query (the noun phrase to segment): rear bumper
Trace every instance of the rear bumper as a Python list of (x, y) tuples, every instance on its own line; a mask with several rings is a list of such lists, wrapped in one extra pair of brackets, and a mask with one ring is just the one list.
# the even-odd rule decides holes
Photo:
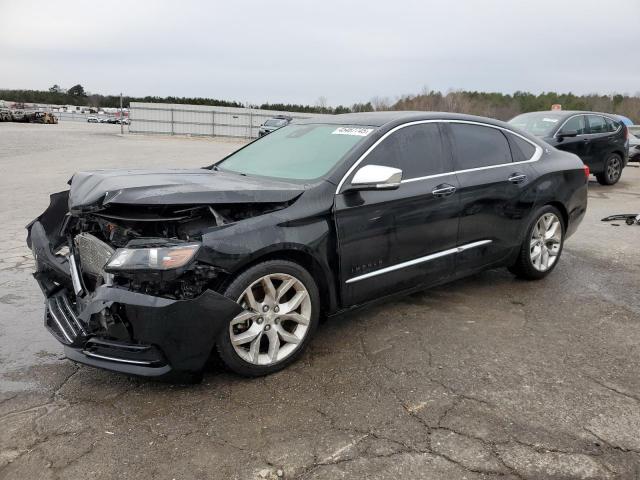
[(206, 363), (218, 334), (242, 309), (237, 303), (209, 289), (194, 299), (180, 300), (148, 295), (120, 288), (103, 285), (90, 294), (76, 297), (73, 291), (69, 262), (65, 257), (54, 255), (44, 227), (38, 220), (29, 226), (29, 240), (36, 259), (36, 271), (34, 275), (45, 296), (44, 325), (56, 339), (64, 345), (66, 357), (76, 362), (109, 370), (150, 377), (161, 377), (169, 374), (199, 372)]

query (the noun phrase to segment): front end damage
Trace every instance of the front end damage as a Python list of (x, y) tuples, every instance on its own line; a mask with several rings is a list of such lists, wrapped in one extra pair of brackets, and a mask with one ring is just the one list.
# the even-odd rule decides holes
[(160, 270), (142, 268), (132, 271), (104, 268), (106, 264), (118, 249), (146, 249), (154, 253), (187, 244), (197, 246), (203, 229), (221, 227), (233, 213), (200, 205), (192, 205), (145, 207), (102, 206), (91, 211), (69, 211), (69, 191), (52, 195), (50, 207), (28, 226), (27, 243), (33, 252), (36, 264), (35, 277), (45, 296), (44, 326), (64, 345), (66, 357), (76, 362), (130, 374), (157, 377), (175, 374), (200, 372), (207, 360), (219, 331), (242, 310), (238, 303), (214, 291), (226, 274), (210, 263), (205, 248), (185, 266)]

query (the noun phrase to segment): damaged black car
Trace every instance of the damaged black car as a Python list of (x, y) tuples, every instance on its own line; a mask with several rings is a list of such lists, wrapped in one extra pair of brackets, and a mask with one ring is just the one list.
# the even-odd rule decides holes
[(455, 114), (385, 112), (331, 116), (290, 124), (242, 148), (212, 166), (199, 169), (153, 170), (105, 170), (75, 173), (68, 191), (52, 194), (49, 208), (29, 225), (27, 242), (36, 260), (35, 276), (45, 296), (44, 326), (64, 345), (66, 357), (76, 362), (115, 371), (151, 377), (189, 376), (197, 380), (211, 354), (217, 354), (228, 368), (241, 375), (256, 376), (278, 371), (300, 357), (321, 319), (398, 294), (448, 282), (487, 268), (506, 267), (521, 278), (542, 279), (557, 266), (565, 240), (576, 230), (586, 211), (588, 170), (577, 156), (557, 150), (534, 137), (496, 120)]

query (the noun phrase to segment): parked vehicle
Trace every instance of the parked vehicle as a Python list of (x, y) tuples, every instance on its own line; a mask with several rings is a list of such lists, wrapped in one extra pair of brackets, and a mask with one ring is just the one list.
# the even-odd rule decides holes
[(98, 117), (94, 116), (88, 116), (87, 118), (87, 122), (90, 123), (99, 123), (99, 121)]
[(12, 121), (15, 122), (27, 122), (28, 118), (27, 113), (23, 110), (12, 110), (11, 113)]
[(8, 122), (12, 121), (12, 117), (11, 112), (8, 108), (0, 108), (0, 122)]
[(267, 120), (264, 124), (260, 126), (259, 131), (259, 138), (287, 125), (292, 121), (292, 117), (283, 115), (279, 115), (274, 117)]
[(542, 138), (548, 143), (556, 148), (578, 155), (596, 177), (599, 183), (605, 185), (613, 185), (619, 181), (623, 169), (627, 164), (629, 152), (628, 140), (629, 136), (627, 127), (614, 115), (592, 112), (564, 111), (548, 111), (521, 114), (510, 120), (510, 124), (531, 134)]
[(50, 113), (46, 112), (35, 112), (33, 117), (30, 121), (31, 123), (48, 124), (57, 124), (58, 120), (56, 116)]
[(45, 326), (65, 347), (66, 356), (75, 362), (127, 373), (154, 377), (185, 373), (196, 379), (214, 347), (230, 370), (250, 377), (274, 372), (293, 362), (308, 344), (322, 316), (331, 316), (392, 296), (448, 282), (488, 268), (505, 267), (524, 279), (542, 279), (557, 267), (565, 240), (575, 232), (586, 211), (588, 170), (576, 155), (553, 149), (539, 139), (493, 119), (445, 113), (378, 112), (334, 116), (288, 125), (239, 149), (215, 165), (201, 169), (84, 171), (73, 175), (69, 190), (53, 194), (49, 208), (29, 225), (27, 242), (36, 259), (36, 278), (46, 297)]
[(629, 131), (629, 161), (640, 162), (640, 125), (632, 125), (627, 127)]

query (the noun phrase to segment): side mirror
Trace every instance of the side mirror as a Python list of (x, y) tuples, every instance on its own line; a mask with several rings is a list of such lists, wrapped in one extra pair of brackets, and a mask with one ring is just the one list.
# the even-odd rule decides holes
[(557, 134), (558, 138), (560, 139), (568, 137), (576, 137), (578, 134), (577, 130), (564, 130), (566, 131), (562, 131)]
[(377, 165), (367, 165), (357, 170), (351, 182), (351, 186), (350, 190), (384, 190), (397, 189), (400, 185), (402, 178), (402, 170), (397, 168)]

